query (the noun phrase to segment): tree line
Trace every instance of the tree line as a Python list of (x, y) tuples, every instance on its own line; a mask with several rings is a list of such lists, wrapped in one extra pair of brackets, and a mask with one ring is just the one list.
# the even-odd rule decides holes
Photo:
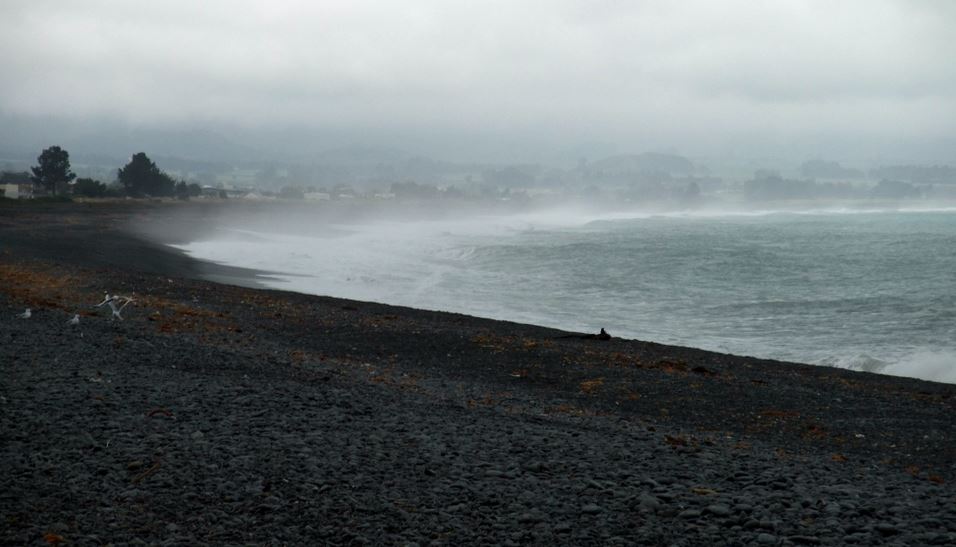
[(32, 183), (54, 196), (65, 193), (72, 183), (72, 195), (88, 197), (123, 196), (138, 197), (175, 197), (183, 199), (200, 195), (202, 190), (198, 184), (178, 181), (163, 171), (143, 152), (135, 153), (126, 165), (118, 169), (117, 176), (118, 186), (112, 187), (92, 178), (77, 178), (71, 167), (68, 152), (59, 146), (52, 146), (43, 150), (37, 159), (37, 165), (32, 167), (28, 177)]

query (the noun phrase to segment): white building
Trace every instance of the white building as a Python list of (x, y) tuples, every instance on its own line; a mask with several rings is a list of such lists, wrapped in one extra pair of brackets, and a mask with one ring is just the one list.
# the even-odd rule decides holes
[(34, 197), (33, 187), (33, 183), (7, 183), (3, 184), (0, 184), (0, 188), (3, 192), (4, 197), (12, 199), (30, 199)]

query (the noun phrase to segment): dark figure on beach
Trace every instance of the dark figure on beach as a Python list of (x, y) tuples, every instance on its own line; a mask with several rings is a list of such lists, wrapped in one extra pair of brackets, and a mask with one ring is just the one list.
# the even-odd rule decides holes
[(561, 338), (569, 338), (592, 339), (606, 341), (612, 338), (610, 334), (606, 332), (605, 328), (601, 328), (600, 333), (596, 334), (566, 335), (558, 337)]

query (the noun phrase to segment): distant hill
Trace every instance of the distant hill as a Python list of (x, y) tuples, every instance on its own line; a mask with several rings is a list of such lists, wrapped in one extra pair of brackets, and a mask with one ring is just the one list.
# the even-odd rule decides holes
[(895, 165), (891, 166), (883, 166), (870, 171), (870, 176), (875, 179), (897, 180), (920, 184), (956, 184), (956, 168), (946, 165), (927, 166), (917, 165)]
[(317, 163), (322, 163), (342, 165), (364, 165), (393, 164), (406, 161), (413, 157), (409, 154), (397, 149), (356, 145), (328, 149), (314, 153), (309, 159)]
[(800, 171), (801, 175), (808, 178), (821, 179), (847, 180), (852, 179), (860, 179), (865, 177), (864, 173), (860, 170), (844, 167), (839, 162), (820, 160), (811, 160), (803, 163), (800, 167)]
[(592, 162), (586, 165), (585, 169), (590, 172), (608, 175), (619, 175), (649, 173), (665, 173), (670, 175), (685, 176), (693, 174), (696, 170), (694, 164), (685, 157), (673, 154), (651, 153), (628, 155), (616, 155)]

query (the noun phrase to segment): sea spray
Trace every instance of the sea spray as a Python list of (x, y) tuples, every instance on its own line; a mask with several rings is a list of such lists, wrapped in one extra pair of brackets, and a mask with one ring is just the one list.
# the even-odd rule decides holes
[(320, 225), (291, 234), (260, 231), (221, 232), (214, 238), (181, 246), (190, 254), (209, 260), (281, 273), (271, 283), (284, 289), (541, 324), (571, 330), (595, 331), (603, 327), (620, 336), (742, 354), (953, 382), (956, 360), (956, 211), (831, 210), (827, 211), (710, 211), (659, 213), (604, 213), (589, 211), (556, 210), (509, 216), (466, 216), (452, 220), (368, 222), (345, 225)]

